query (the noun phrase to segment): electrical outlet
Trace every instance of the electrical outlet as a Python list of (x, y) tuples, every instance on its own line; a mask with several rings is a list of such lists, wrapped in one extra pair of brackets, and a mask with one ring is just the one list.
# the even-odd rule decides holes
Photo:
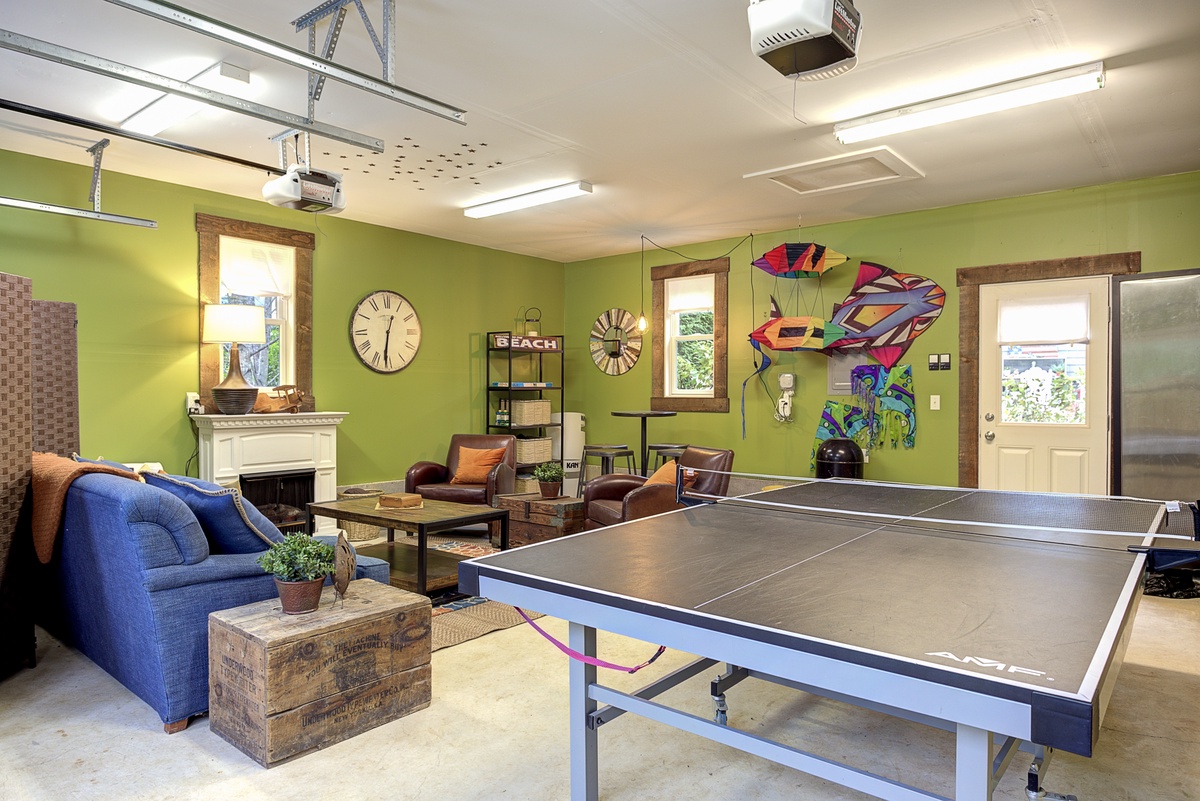
[(940, 395), (930, 395), (929, 399), (930, 401), (930, 410), (935, 411), (941, 409), (941, 402)]
[(199, 393), (193, 392), (188, 392), (185, 396), (185, 414), (196, 414), (200, 413)]

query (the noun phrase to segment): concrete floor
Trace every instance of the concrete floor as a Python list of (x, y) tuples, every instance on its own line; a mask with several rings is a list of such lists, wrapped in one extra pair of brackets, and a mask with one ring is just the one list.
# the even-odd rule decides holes
[[(433, 701), (430, 708), (266, 771), (213, 733), (202, 718), (177, 735), (164, 735), (157, 714), (88, 660), (39, 632), (39, 666), (0, 682), (0, 800), (17, 801), (48, 799), (271, 800), (282, 798), (519, 800), (567, 799), (566, 658), (522, 625), (433, 654)], [(1200, 601), (1147, 598), (1140, 607), (1127, 657), (1092, 760), (1058, 753), (1046, 779), (1047, 789), (1092, 801), (1200, 799)], [(607, 801), (803, 799), (817, 801), (867, 797), (628, 714), (600, 730), (601, 799)], [(949, 796), (953, 791), (953, 739), (945, 733), (758, 682), (746, 682), (731, 692), (730, 723)], [(709, 716), (706, 675), (664, 694), (666, 702)], [(650, 645), (601, 633), (600, 656), (631, 664), (650, 656)], [(685, 662), (688, 656), (671, 652), (637, 676), (607, 673), (605, 683), (630, 689)], [(994, 798), (1021, 801), (1026, 760), (1019, 756)], [(565, 623), (547, 618), (544, 623), (553, 635), (566, 639)]]

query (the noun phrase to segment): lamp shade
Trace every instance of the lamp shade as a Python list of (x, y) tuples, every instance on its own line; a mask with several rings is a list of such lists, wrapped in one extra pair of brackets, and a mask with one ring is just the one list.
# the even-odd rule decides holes
[(262, 307), (243, 305), (213, 305), (204, 305), (203, 312), (202, 341), (206, 343), (243, 343), (260, 344), (266, 342), (265, 314)]

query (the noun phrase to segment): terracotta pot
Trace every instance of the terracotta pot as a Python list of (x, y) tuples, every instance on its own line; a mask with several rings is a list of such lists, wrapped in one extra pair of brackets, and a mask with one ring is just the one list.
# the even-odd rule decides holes
[(562, 481), (557, 482), (539, 482), (539, 487), (541, 495), (544, 499), (554, 499), (560, 496), (562, 485)]
[(318, 608), (323, 588), (325, 576), (308, 581), (286, 582), (275, 577), (275, 583), (281, 601), (283, 613), (291, 615), (311, 613)]

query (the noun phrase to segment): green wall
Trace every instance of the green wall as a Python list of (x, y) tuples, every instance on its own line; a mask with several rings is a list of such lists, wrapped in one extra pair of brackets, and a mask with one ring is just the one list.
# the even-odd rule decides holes
[[(313, 232), (317, 236), (314, 257), (314, 391), (318, 409), (350, 412), (339, 430), (339, 483), (398, 479), (415, 460), (444, 458), (449, 433), (480, 430), (484, 414), (482, 331), (512, 328), (521, 306), (539, 306), (543, 312), (543, 331), (561, 331), (564, 290), (562, 264), (322, 215), (318, 216), (273, 207), (265, 203), (108, 172), (103, 175), (103, 210), (157, 220), (158, 229), (142, 229), (0, 206), (1, 271), (32, 277), (35, 298), (77, 303), (82, 453), (123, 461), (160, 461), (172, 472), (181, 472), (196, 446), (195, 431), (183, 413), (184, 393), (198, 389), (197, 240), (193, 215), (202, 212)], [(422, 349), (411, 367), (395, 375), (379, 375), (363, 367), (351, 353), (346, 323), (352, 306), (364, 295), (377, 288), (394, 288), (413, 302), (422, 320)], [(88, 209), (89, 167), (0, 151), (1, 195)], [(247, 170), (247, 183), (262, 180)]]
[[(34, 296), (78, 304), (83, 453), (125, 461), (154, 459), (179, 472), (195, 449), (195, 431), (182, 413), (183, 393), (197, 389), (197, 246), (193, 215), (202, 212), (310, 231), (316, 234), (314, 269), (314, 389), (319, 409), (350, 412), (339, 433), (339, 482), (348, 483), (395, 479), (416, 459), (442, 459), (449, 433), (482, 430), (484, 401), (484, 331), (516, 327), (519, 308), (538, 305), (543, 313), (540, 331), (567, 335), (565, 407), (588, 415), (588, 441), (637, 441), (637, 420), (610, 417), (611, 410), (647, 408), (651, 386), (649, 348), (633, 370), (620, 378), (602, 375), (586, 352), (589, 329), (597, 314), (615, 305), (636, 312), (649, 300), (649, 267), (682, 261), (680, 256), (649, 247), (641, 287), (639, 252), (565, 265), (328, 216), (311, 216), (244, 199), (113, 173), (104, 173), (104, 210), (158, 220), (156, 231), (0, 207), (1, 270), (34, 278)], [(853, 259), (825, 276), (818, 297), (816, 281), (777, 283), (749, 263), (783, 241), (797, 241), (795, 230), (674, 247), (692, 259), (730, 254), (730, 414), (686, 414), (650, 422), (650, 438), (734, 448), (739, 470), (786, 475), (806, 474), (818, 416), (826, 396), (825, 356), (811, 353), (772, 353), (771, 390), (780, 371), (797, 373), (793, 423), (775, 422), (772, 399), (756, 380), (746, 391), (746, 438), (741, 434), (741, 383), (754, 369), (747, 334), (765, 320), (769, 293), (783, 298), (798, 288), (824, 315), (849, 290), (860, 259), (935, 278), (948, 292), (944, 313), (903, 359), (913, 365), (918, 414), (917, 446), (911, 450), (876, 449), (866, 472), (870, 478), (949, 484), (957, 483), (958, 267), (1139, 250), (1145, 272), (1190, 268), (1200, 247), (1200, 172), (802, 229), (800, 240), (821, 242)], [(355, 301), (377, 288), (394, 288), (416, 304), (425, 331), (421, 353), (409, 369), (387, 377), (361, 367), (350, 351), (346, 319)], [(2, 195), (85, 208), (91, 168), (0, 151)], [(924, 368), (929, 353), (952, 353), (954, 370), (932, 374)], [(929, 411), (929, 394), (941, 394), (942, 411)]]
[[(944, 313), (913, 345), (901, 362), (912, 364), (917, 402), (917, 446), (910, 450), (875, 449), (865, 474), (873, 479), (957, 485), (958, 411), (958, 294), (955, 277), (958, 268), (1140, 250), (1143, 272), (1194, 268), (1200, 247), (1200, 173), (1180, 175), (828, 225), (753, 236), (753, 244), (735, 239), (673, 247), (693, 260), (729, 254), (729, 380), (731, 412), (727, 414), (686, 414), (649, 421), (651, 441), (680, 441), (735, 449), (735, 470), (785, 475), (807, 475), (817, 422), (826, 397), (826, 357), (816, 353), (769, 353), (775, 364), (765, 376), (775, 396), (779, 372), (794, 372), (798, 378), (792, 424), (775, 422), (773, 400), (756, 380), (745, 391), (746, 437), (741, 432), (741, 384), (754, 370), (747, 334), (766, 320), (768, 297), (774, 291), (781, 302), (798, 288), (803, 294), (803, 306), (827, 317), (834, 302), (846, 296), (861, 259), (933, 278), (947, 291)], [(605, 309), (619, 305), (636, 313), (642, 304), (638, 283), (641, 255), (636, 253), (568, 264), (566, 276), (567, 362), (571, 377), (566, 394), (566, 408), (586, 412), (589, 442), (638, 441), (637, 421), (611, 417), (612, 410), (648, 407), (651, 384), (649, 344), (635, 368), (619, 378), (604, 375), (592, 365), (585, 346), (592, 320)], [(817, 281), (775, 281), (749, 262), (784, 241), (817, 241), (849, 256), (852, 261), (826, 274), (818, 294)], [(649, 267), (683, 261), (678, 255), (647, 247), (643, 283), (649, 299)], [(928, 372), (929, 353), (952, 353), (952, 371)], [(941, 395), (941, 411), (929, 411), (929, 395)], [(796, 300), (785, 304), (785, 314), (796, 314)]]

